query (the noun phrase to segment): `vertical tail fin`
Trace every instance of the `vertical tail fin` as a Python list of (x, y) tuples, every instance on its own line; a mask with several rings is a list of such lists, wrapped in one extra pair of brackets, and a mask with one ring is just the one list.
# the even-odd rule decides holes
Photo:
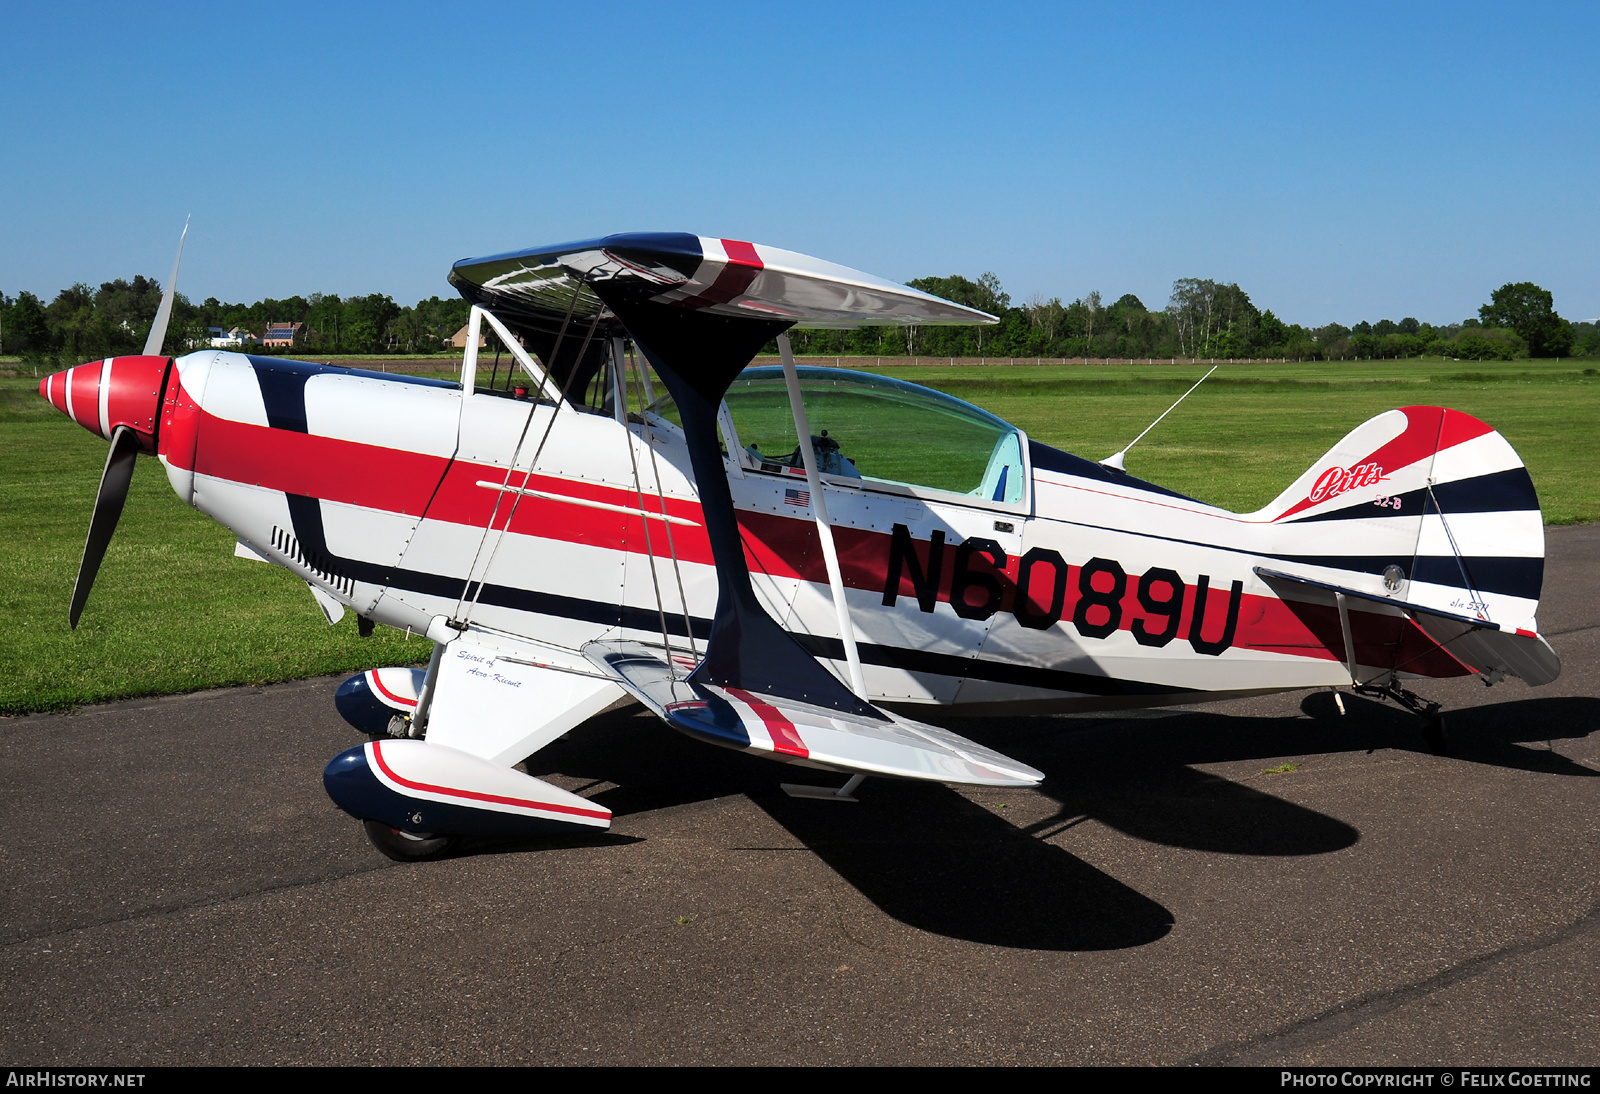
[(1410, 407), (1381, 414), (1352, 431), (1255, 517), (1278, 525), (1276, 558), (1319, 568), (1322, 580), (1515, 630), (1533, 632), (1543, 576), (1544, 542), (1542, 519), (1531, 478), (1514, 450), (1498, 432), (1468, 414), (1436, 407)]

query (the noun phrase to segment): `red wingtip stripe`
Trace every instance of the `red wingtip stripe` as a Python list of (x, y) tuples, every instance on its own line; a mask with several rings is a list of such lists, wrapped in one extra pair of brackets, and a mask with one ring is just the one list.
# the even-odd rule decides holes
[(810, 753), (792, 722), (785, 718), (780, 710), (746, 690), (728, 687), (727, 691), (751, 708), (761, 719), (772, 741), (775, 752), (808, 759)]
[(726, 255), (725, 262), (711, 285), (696, 295), (676, 301), (675, 306), (694, 309), (730, 302), (746, 291), (764, 269), (764, 264), (751, 243), (734, 240), (720, 240)]
[(758, 270), (764, 269), (764, 263), (760, 258), (753, 244), (743, 241), (723, 239), (721, 242), (727, 255), (730, 264), (752, 267)]

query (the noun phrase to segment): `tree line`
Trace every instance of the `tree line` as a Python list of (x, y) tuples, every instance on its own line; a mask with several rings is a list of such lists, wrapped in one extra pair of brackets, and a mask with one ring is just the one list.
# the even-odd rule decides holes
[[(1555, 311), (1551, 293), (1531, 283), (1508, 284), (1493, 292), (1476, 317), (1438, 327), (1409, 318), (1307, 328), (1258, 309), (1240, 285), (1186, 277), (1175, 282), (1166, 307), (1153, 311), (1131, 293), (1107, 304), (1097, 291), (1068, 303), (1038, 295), (1017, 306), (992, 272), (973, 279), (958, 275), (913, 279), (910, 286), (997, 316), (995, 326), (865, 327), (854, 330), (796, 330), (790, 335), (798, 354), (958, 357), (1153, 358), (1279, 358), (1323, 360), (1433, 356), (1477, 360), (1600, 355), (1600, 330), (1595, 323), (1570, 323)], [(163, 352), (173, 355), (209, 345), (210, 328), (241, 328), (259, 337), (269, 323), (304, 323), (309, 334), (299, 351), (319, 354), (410, 355), (440, 351), (468, 319), (467, 301), (432, 297), (404, 307), (383, 293), (346, 297), (315, 294), (229, 305), (211, 297), (196, 305), (178, 293)], [(96, 290), (82, 283), (63, 290), (48, 304), (30, 292), (0, 296), (0, 352), (40, 363), (64, 364), (139, 352), (159, 306), (161, 287), (143, 275), (104, 283)]]
[(1269, 310), (1259, 310), (1239, 284), (1192, 278), (1176, 280), (1166, 307), (1153, 312), (1136, 296), (1127, 293), (1108, 305), (1098, 291), (1065, 305), (1060, 298), (1037, 297), (1015, 306), (995, 275), (988, 272), (975, 281), (961, 276), (919, 278), (910, 286), (999, 317), (998, 327), (861, 328), (853, 331), (796, 331), (790, 334), (798, 352), (846, 355), (907, 355), (959, 357), (1157, 358), (1337, 360), (1437, 356), (1474, 360), (1532, 357), (1600, 356), (1600, 325), (1568, 322), (1554, 311), (1552, 294), (1531, 283), (1508, 284), (1495, 291), (1476, 317), (1438, 327), (1410, 318), (1307, 327), (1282, 321)]
[[(467, 321), (469, 305), (464, 299), (431, 297), (407, 308), (384, 294), (343, 297), (322, 293), (230, 305), (211, 297), (197, 305), (178, 293), (162, 351), (170, 356), (208, 346), (212, 327), (225, 331), (238, 328), (260, 339), (269, 323), (303, 323), (308, 331), (302, 350), (325, 354), (412, 354), (438, 352)], [(162, 296), (159, 282), (141, 275), (104, 283), (96, 290), (82, 283), (63, 290), (48, 305), (26, 290), (13, 297), (0, 293), (0, 352), (42, 362), (69, 363), (140, 352), (154, 320)]]

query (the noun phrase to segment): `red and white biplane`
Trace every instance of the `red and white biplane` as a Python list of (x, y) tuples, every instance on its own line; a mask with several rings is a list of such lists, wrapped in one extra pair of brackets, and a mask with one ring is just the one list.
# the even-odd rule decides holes
[[(434, 645), (428, 669), (374, 668), (338, 688), (337, 709), (372, 739), (328, 764), (325, 787), (391, 857), (428, 858), (462, 835), (606, 829), (609, 811), (514, 766), (597, 712), (630, 696), (686, 735), (850, 777), (843, 787), (785, 786), (797, 795), (848, 798), (865, 775), (996, 786), (1032, 786), (1041, 772), (914, 716), (936, 705), (982, 715), (1166, 705), (1317, 686), (1354, 685), (1398, 700), (1437, 723), (1436, 710), (1400, 687), (1411, 676), (1553, 681), (1561, 666), (1535, 625), (1543, 568), (1543, 524), (1529, 475), (1506, 440), (1470, 415), (1428, 406), (1389, 411), (1356, 428), (1261, 511), (1235, 514), (1041, 443), (984, 410), (930, 389), (865, 373), (794, 365), (787, 328), (992, 323), (994, 317), (841, 266), (749, 242), (666, 233), (621, 235), (458, 262), (449, 279), (474, 306), (458, 383), (208, 350), (171, 360), (159, 355), (173, 285), (144, 355), (91, 362), (46, 378), (40, 394), (111, 445), (70, 615), (75, 627), (120, 512), (136, 454), (157, 457), (177, 494), (236, 533), (238, 554), (282, 566), (306, 581), (331, 623), (344, 614), (425, 635)], [(477, 341), (491, 328), (515, 365), (480, 385)], [(782, 367), (748, 367), (776, 339)]]

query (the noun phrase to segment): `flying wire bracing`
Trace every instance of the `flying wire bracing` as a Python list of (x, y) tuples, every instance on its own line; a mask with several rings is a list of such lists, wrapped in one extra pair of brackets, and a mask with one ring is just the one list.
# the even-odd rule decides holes
[[(472, 587), (472, 577), (494, 525), (506, 491), (502, 490), (497, 495), (494, 508), (464, 583), (454, 614), (464, 627), (478, 603), (501, 544), (514, 518), (523, 494), (517, 491), (505, 524), (500, 528), (471, 600), (463, 613), (467, 591)], [(569, 389), (579, 370), (575, 367), (569, 373), (524, 476), (523, 487), (527, 486), (550, 435), (557, 417), (569, 394)], [(508, 465), (503, 485), (509, 487), (539, 403), (534, 399), (530, 404), (518, 441)], [(582, 285), (576, 286), (549, 360), (555, 361), (568, 331)], [(580, 361), (598, 325), (602, 313), (597, 313), (588, 330), (578, 356)], [(499, 331), (499, 325), (489, 313), (485, 314)], [(548, 375), (547, 371), (541, 382), (541, 395)]]
[(638, 357), (630, 351), (627, 359), (632, 368), (641, 403), (641, 420), (650, 457), (657, 495), (666, 531), (675, 580), (680, 597), (687, 637), (692, 657), (698, 662), (698, 653), (693, 631), (692, 619), (687, 603), (686, 591), (676, 550), (671, 520), (668, 515), (663, 483), (654, 443), (653, 431), (649, 423), (647, 409), (653, 400), (650, 382)]

